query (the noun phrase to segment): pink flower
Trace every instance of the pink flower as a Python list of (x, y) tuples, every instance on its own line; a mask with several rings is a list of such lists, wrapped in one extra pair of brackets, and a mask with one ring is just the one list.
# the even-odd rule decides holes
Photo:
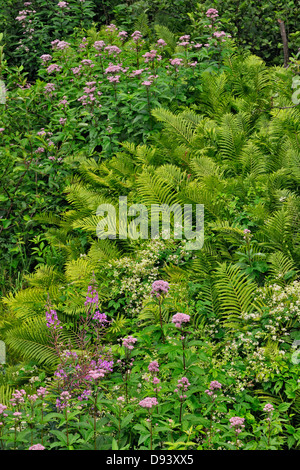
[(222, 388), (222, 384), (217, 381), (212, 381), (210, 384), (209, 389), (210, 387), (210, 390), (220, 389)]
[(154, 406), (157, 406), (158, 404), (158, 402), (156, 398), (154, 397), (146, 397), (146, 398), (140, 401), (139, 404), (141, 407), (150, 409)]
[(159, 365), (157, 361), (153, 361), (149, 364), (148, 368), (149, 372), (159, 372)]
[(160, 48), (165, 47), (163, 46), (167, 46), (167, 43), (162, 39), (158, 39), (157, 43)]
[(6, 129), (1, 127), (0, 130), (0, 132), (2, 132)]
[(129, 34), (125, 31), (120, 31), (118, 34), (119, 37), (123, 39), (125, 39), (128, 35)]
[(89, 371), (88, 376), (95, 380), (97, 380), (99, 378), (103, 378), (105, 375), (105, 371), (104, 371), (100, 369), (101, 370), (91, 370)]
[(52, 56), (49, 54), (42, 54), (44, 55), (40, 56), (40, 58), (42, 61), (43, 65), (48, 61), (52, 60)]
[(117, 26), (115, 24), (112, 24), (108, 25), (105, 31), (108, 32), (113, 32), (118, 30)]
[(142, 85), (147, 86), (151, 86), (152, 84), (152, 82), (148, 80), (149, 81), (145, 80), (147, 81), (142, 82)]
[(268, 404), (265, 405), (263, 409), (263, 411), (267, 412), (269, 413), (274, 411), (274, 409), (273, 405), (268, 403)]
[(169, 283), (166, 281), (160, 280), (156, 280), (158, 281), (154, 281), (152, 285), (152, 289), (150, 295), (153, 296), (155, 295), (158, 299), (161, 295), (167, 294), (169, 289)]
[(61, 1), (56, 5), (60, 8), (66, 8), (68, 6), (68, 2), (64, 1)]
[(58, 319), (56, 311), (52, 309), (49, 310), (51, 311), (47, 311), (46, 314), (46, 318), (47, 322), (46, 324), (48, 328), (53, 328), (54, 330), (58, 328), (61, 329), (62, 329), (62, 325), (61, 327), (60, 322)]
[(5, 411), (7, 408), (7, 406), (2, 404), (0, 404), (0, 414), (4, 413), (2, 412)]
[(104, 73), (106, 74), (110, 73), (114, 73), (113, 74), (118, 72), (123, 71), (123, 70), (121, 65), (115, 65), (111, 63), (110, 63), (108, 67), (106, 68)]
[(229, 421), (231, 422), (230, 427), (234, 429), (237, 434), (241, 432), (242, 432), (242, 428), (243, 428), (246, 426), (243, 424), (245, 419), (244, 418), (236, 417), (231, 417)]
[(51, 42), (53, 50), (54, 49), (60, 50), (64, 50), (68, 48), (69, 48), (70, 44), (68, 42), (61, 40), (63, 41), (57, 40), (55, 40)]
[(207, 10), (206, 15), (209, 18), (213, 18), (213, 19), (219, 16), (218, 14), (218, 10), (214, 9), (215, 8), (211, 8)]
[(172, 318), (172, 323), (174, 323), (177, 328), (181, 328), (182, 324), (182, 323), (186, 323), (190, 321), (190, 316), (186, 314), (182, 313), (176, 313)]
[(29, 448), (28, 450), (45, 450), (45, 447), (41, 444), (36, 444), (30, 447)]
[(142, 38), (142, 33), (139, 31), (135, 31), (131, 36), (136, 43)]
[(110, 76), (106, 78), (112, 83), (119, 83), (120, 75), (115, 75), (117, 76)]
[(122, 50), (118, 47), (114, 45), (110, 45), (105, 47), (105, 50), (108, 51), (108, 55), (114, 55), (114, 57), (122, 52)]
[(51, 64), (50, 67), (49, 65), (47, 69), (46, 69), (49, 74), (55, 72), (59, 72), (62, 68), (63, 67), (56, 65), (58, 64)]
[(137, 340), (137, 339), (131, 336), (126, 337), (128, 338), (123, 338), (123, 346), (128, 349), (131, 350), (134, 348), (133, 344), (135, 344)]

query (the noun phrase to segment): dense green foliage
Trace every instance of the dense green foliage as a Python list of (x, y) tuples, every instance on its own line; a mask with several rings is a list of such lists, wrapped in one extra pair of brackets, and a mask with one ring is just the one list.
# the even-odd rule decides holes
[[(279, 65), (276, 31), (271, 25), (274, 18), (284, 19), (296, 43), (296, 2), (262, 5), (256, 22), (255, 2), (216, 2), (189, 6), (184, 2), (131, 2), (127, 5), (93, 1), (52, 2), (47, 10), (44, 0), (34, 0), (32, 16), (35, 29), (33, 52), (26, 44), (14, 51), (21, 29), (11, 33), (10, 24), (24, 7), (22, 2), (0, 9), (7, 27), (0, 39), (0, 69), (7, 96), (0, 106), (0, 253), (0, 338), (6, 342), (7, 356), (0, 378), (0, 446), (4, 449), (26, 449), (38, 443), (50, 449), (233, 449), (264, 450), (300, 449), (300, 401), (298, 343), (300, 339), (300, 235), (299, 62), (296, 56), (287, 69)], [(102, 217), (96, 212), (101, 204), (112, 204), (118, 212), (119, 196), (127, 198), (128, 207), (143, 203), (149, 212), (154, 204), (204, 205), (204, 244), (200, 250), (186, 250), (186, 240), (174, 237), (175, 220), (171, 220), (171, 237), (101, 238), (97, 230)], [(166, 291), (153, 295), (155, 280), (167, 283)]]

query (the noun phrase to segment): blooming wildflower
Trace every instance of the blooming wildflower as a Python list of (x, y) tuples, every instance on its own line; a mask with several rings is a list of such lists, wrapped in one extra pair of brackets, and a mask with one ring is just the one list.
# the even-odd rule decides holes
[(79, 74), (82, 68), (82, 65), (80, 65), (77, 67), (71, 68), (72, 71), (74, 75), (75, 75)]
[(172, 323), (174, 323), (176, 327), (181, 328), (182, 324), (182, 323), (186, 323), (190, 321), (190, 316), (186, 314), (182, 313), (176, 313), (172, 318)]
[(126, 399), (122, 396), (121, 396), (117, 398), (117, 400), (119, 403), (123, 403), (125, 400)]
[(45, 450), (45, 447), (41, 444), (36, 444), (30, 447), (29, 448), (28, 450)]
[(175, 66), (179, 66), (182, 65), (183, 61), (183, 59), (179, 58), (173, 58), (175, 59), (170, 59), (170, 61), (171, 65)]
[(136, 43), (142, 38), (142, 33), (140, 31), (136, 31), (132, 34), (131, 35), (131, 36)]
[(111, 73), (116, 73), (122, 71), (123, 71), (122, 66), (120, 65), (115, 65), (111, 63), (110, 63), (108, 67), (106, 68), (104, 73), (106, 74)]
[(105, 371), (103, 370), (90, 370), (88, 374), (88, 376), (95, 380), (97, 380), (98, 378), (102, 378), (106, 375), (104, 373)]
[(206, 15), (208, 18), (212, 18), (213, 19), (219, 16), (218, 14), (218, 10), (214, 9), (215, 8), (211, 8), (206, 11)]
[(61, 125), (65, 125), (65, 124), (67, 120), (67, 118), (62, 118), (62, 116), (59, 120), (59, 122)]
[(64, 1), (61, 1), (56, 5), (60, 8), (66, 8), (68, 6), (68, 2)]
[(1, 127), (0, 130), (0, 132), (2, 132), (6, 129)]
[(94, 304), (97, 306), (98, 306), (98, 301), (99, 299), (97, 290), (91, 286), (88, 286), (88, 291), (84, 305), (87, 306), (89, 303)]
[(139, 404), (141, 407), (150, 409), (154, 406), (157, 406), (158, 404), (158, 402), (156, 398), (154, 397), (146, 397), (146, 398), (140, 401)]
[(52, 64), (48, 66), (46, 70), (47, 70), (47, 73), (59, 72), (62, 68), (63, 67), (56, 65), (58, 64)]
[(45, 387), (39, 387), (37, 390), (37, 395), (42, 398), (44, 398), (46, 394), (47, 395), (49, 393)]
[(231, 422), (230, 427), (234, 429), (237, 434), (241, 432), (242, 432), (242, 428), (243, 428), (246, 426), (242, 423), (244, 423), (244, 418), (236, 417), (231, 417), (229, 421)]
[(64, 50), (68, 48), (69, 48), (70, 44), (67, 42), (63, 40), (62, 41), (58, 40), (56, 40), (51, 42), (53, 50), (54, 49), (60, 50)]
[(199, 43), (195, 44), (192, 46), (197, 49), (201, 48), (203, 45)]
[(123, 38), (121, 39), (125, 39), (128, 35), (129, 34), (125, 31), (121, 31), (118, 33), (118, 37)]
[(131, 73), (131, 77), (138, 76), (139, 76), (143, 73), (144, 69), (137, 69), (139, 70), (135, 70)]
[(167, 294), (169, 289), (169, 283), (166, 281), (160, 280), (156, 280), (158, 281), (154, 281), (152, 285), (152, 289), (150, 295), (154, 296), (155, 295), (158, 299), (161, 295), (166, 294)]
[(119, 78), (120, 80), (120, 75), (115, 75), (117, 76), (110, 76), (106, 78), (108, 79), (110, 83), (118, 83), (120, 82)]
[(159, 372), (159, 365), (157, 361), (153, 361), (149, 364), (148, 368), (149, 372)]
[(63, 99), (59, 101), (59, 106), (61, 106), (66, 107), (69, 103), (66, 98), (66, 96), (63, 96)]
[(42, 59), (42, 63), (43, 65), (47, 62), (51, 60), (52, 60), (52, 56), (49, 54), (42, 54), (44, 55), (40, 56), (41, 61)]
[(221, 38), (227, 35), (226, 34), (224, 31), (215, 31), (213, 34), (213, 36), (217, 38)]
[(105, 42), (101, 40), (99, 41), (95, 41), (93, 45), (94, 48), (98, 51), (102, 50), (105, 45)]
[(84, 65), (89, 65), (91, 68), (95, 66), (95, 63), (94, 65), (91, 59), (84, 59), (80, 62)]
[(133, 344), (135, 344), (137, 340), (138, 339), (131, 336), (126, 337), (128, 338), (124, 338), (122, 339), (123, 345), (124, 347), (130, 350), (132, 350), (134, 348)]
[(106, 50), (108, 53), (108, 55), (114, 55), (114, 57), (122, 52), (122, 50), (118, 47), (114, 45), (108, 45), (110, 46), (106, 46), (104, 50)]
[(265, 405), (263, 409), (263, 411), (267, 412), (271, 412), (275, 410), (274, 409), (273, 405), (268, 403), (268, 404)]
[(187, 378), (185, 377), (180, 378), (182, 379), (178, 379), (177, 388), (174, 390), (178, 391), (178, 388), (183, 389), (181, 390), (187, 391), (190, 384)]
[(2, 414), (7, 408), (7, 406), (6, 405), (0, 404), (0, 414)]
[(10, 400), (13, 406), (16, 406), (17, 404), (24, 403), (24, 397), (26, 394), (25, 390), (21, 389), (22, 390), (14, 390), (16, 391), (12, 394), (12, 398)]
[(106, 323), (108, 322), (107, 317), (105, 313), (101, 313), (98, 311), (96, 311), (93, 317), (94, 320), (98, 320), (100, 324), (101, 323)]
[(38, 395), (36, 394), (32, 394), (34, 395), (28, 395), (27, 397), (29, 401), (33, 403), (38, 399)]
[(22, 414), (21, 412), (20, 412), (14, 412), (13, 415), (14, 416), (17, 418), (18, 418), (23, 415)]
[(57, 314), (55, 310), (50, 309), (49, 313), (47, 310), (46, 314), (46, 318), (47, 322), (46, 324), (48, 328), (53, 328), (54, 330), (58, 328), (62, 330), (62, 326), (60, 326), (60, 322), (58, 319)]
[(152, 82), (148, 80), (149, 81), (145, 80), (147, 81), (142, 82), (142, 85), (147, 86), (151, 86), (152, 84)]
[(158, 39), (157, 42), (158, 46), (161, 48), (167, 46), (167, 43), (162, 39)]
[(42, 147), (37, 147), (39, 148), (35, 150), (35, 153), (42, 153), (46, 150)]
[(217, 381), (213, 381), (210, 383), (210, 387), (208, 387), (212, 390), (219, 389), (221, 389), (222, 385)]
[(115, 24), (111, 23), (112, 24), (108, 25), (105, 31), (108, 32), (113, 32), (118, 30), (117, 26)]

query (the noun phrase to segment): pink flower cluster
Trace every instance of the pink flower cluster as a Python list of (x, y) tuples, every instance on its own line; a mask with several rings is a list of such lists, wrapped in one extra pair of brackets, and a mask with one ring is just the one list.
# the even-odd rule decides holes
[(274, 409), (273, 405), (268, 403), (268, 404), (265, 405), (263, 409), (263, 411), (270, 413), (274, 411)]
[(52, 56), (49, 54), (42, 54), (44, 55), (40, 56), (40, 58), (42, 61), (42, 65), (45, 65), (45, 63), (52, 60)]
[(236, 417), (231, 417), (229, 421), (231, 422), (230, 427), (234, 429), (237, 434), (241, 432), (242, 432), (242, 428), (243, 428), (246, 426), (243, 424), (245, 419), (244, 418)]
[(27, 450), (45, 450), (45, 448), (42, 444), (38, 443), (39, 444), (36, 444), (28, 448), (30, 449)]
[(101, 313), (98, 311), (96, 311), (93, 317), (93, 319), (98, 321), (101, 324), (108, 323), (107, 317), (105, 313)]
[(215, 19), (216, 18), (220, 15), (218, 15), (218, 10), (214, 9), (215, 8), (211, 8), (206, 11), (206, 16), (209, 18)]
[(174, 323), (177, 328), (181, 328), (182, 327), (182, 323), (186, 323), (190, 321), (190, 316), (186, 314), (182, 313), (176, 313), (172, 318), (172, 323)]
[(105, 42), (102, 40), (98, 41), (95, 41), (95, 43), (93, 45), (94, 48), (98, 51), (102, 50), (105, 45)]
[(159, 372), (159, 365), (157, 361), (153, 361), (149, 364), (148, 368), (149, 372)]
[(22, 390), (16, 390), (14, 391), (16, 392), (12, 393), (12, 397), (10, 400), (10, 401), (13, 406), (18, 406), (16, 405), (21, 404), (25, 402), (25, 399), (26, 393), (24, 389), (20, 389)]
[(97, 370), (90, 370), (88, 374), (88, 376), (94, 380), (97, 380), (99, 378), (103, 378), (105, 375), (105, 370), (101, 369)]
[(154, 62), (155, 58), (158, 62), (159, 61), (162, 59), (162, 56), (157, 54), (157, 51), (153, 49), (149, 52), (146, 52), (143, 56), (145, 60), (143, 61), (146, 63), (148, 63), (150, 61)]
[(62, 67), (56, 64), (52, 64), (48, 66), (46, 70), (47, 70), (47, 73), (60, 72), (60, 71), (62, 68)]
[(95, 306), (98, 306), (98, 303), (99, 299), (97, 290), (91, 286), (88, 286), (88, 290), (85, 303), (83, 304), (86, 306), (88, 306), (90, 304), (95, 304)]
[(168, 293), (169, 287), (169, 283), (166, 281), (160, 280), (156, 280), (158, 281), (154, 281), (152, 285), (152, 289), (150, 294), (151, 296), (155, 296), (158, 298)]
[(165, 47), (166, 45), (167, 47), (167, 43), (162, 39), (158, 39), (157, 42), (158, 46), (161, 48)]
[(214, 395), (214, 390), (217, 390), (222, 388), (222, 384), (217, 381), (211, 381), (210, 385), (208, 390), (205, 390), (205, 393), (210, 396)]
[(132, 350), (134, 348), (133, 344), (135, 344), (137, 340), (138, 339), (131, 336), (126, 337), (128, 338), (123, 338), (122, 341), (124, 347), (130, 350)]
[(47, 322), (46, 324), (48, 328), (53, 328), (54, 330), (58, 329), (62, 329), (62, 326), (59, 324), (61, 323), (58, 319), (56, 311), (52, 309), (49, 310), (51, 311), (47, 311), (46, 314), (46, 318)]
[(52, 49), (60, 50), (64, 50), (70, 47), (70, 43), (67, 42), (63, 40), (59, 40), (58, 39), (51, 41)]
[(187, 395), (186, 394), (182, 394), (183, 391), (187, 391), (189, 386), (190, 386), (189, 379), (188, 381), (187, 377), (183, 377), (180, 379), (178, 379), (177, 386), (178, 388), (175, 389), (174, 392), (181, 392), (180, 399), (186, 399), (187, 397)]
[(157, 406), (158, 404), (158, 402), (156, 398), (154, 397), (146, 397), (146, 398), (140, 401), (139, 404), (141, 407), (145, 408), (150, 409), (154, 406)]
[(109, 56), (112, 55), (115, 57), (121, 53), (123, 51), (120, 48), (114, 45), (109, 45), (105, 47), (104, 50), (107, 51)]
[(133, 38), (134, 42), (138, 43), (139, 41), (142, 37), (142, 33), (139, 31), (134, 31), (133, 35), (132, 33), (131, 36)]

